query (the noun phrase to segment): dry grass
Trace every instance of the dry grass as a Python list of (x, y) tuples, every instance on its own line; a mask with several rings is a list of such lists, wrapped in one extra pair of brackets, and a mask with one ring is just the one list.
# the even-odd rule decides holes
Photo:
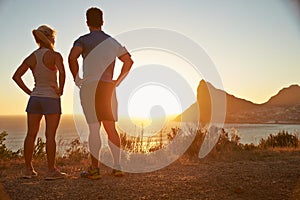
[(128, 173), (124, 178), (117, 178), (110, 175), (111, 169), (101, 164), (101, 174), (104, 176), (98, 182), (80, 178), (80, 171), (89, 165), (89, 160), (85, 157), (79, 162), (62, 158), (58, 159), (57, 163), (61, 170), (67, 172), (69, 175), (67, 179), (47, 182), (43, 179), (47, 165), (46, 160), (34, 160), (34, 164), (40, 175), (37, 179), (29, 180), (20, 179), (20, 172), (23, 166), (23, 159), (14, 159), (7, 161), (0, 161), (0, 181), (3, 185), (6, 191), (13, 200), (22, 199), (222, 199), (226, 200), (231, 199), (300, 199), (300, 150), (296, 149), (292, 150), (288, 149), (272, 149), (268, 150), (258, 150), (237, 152), (221, 152), (209, 155), (203, 159), (191, 159), (185, 155), (170, 165), (160, 170), (154, 172), (138, 174)]
[[(133, 173), (129, 173), (123, 178), (119, 179), (115, 177), (111, 176), (111, 169), (103, 165), (100, 166), (103, 177), (100, 181), (93, 181), (80, 178), (80, 172), (85, 169), (90, 165), (90, 161), (85, 151), (78, 151), (80, 144), (76, 143), (72, 151), (68, 152), (73, 156), (57, 157), (57, 166), (63, 171), (68, 173), (68, 178), (51, 182), (47, 182), (43, 178), (47, 169), (47, 162), (44, 157), (36, 158), (32, 161), (39, 174), (38, 178), (31, 180), (27, 180), (21, 179), (20, 173), (24, 166), (22, 158), (0, 159), (0, 181), (11, 199), (225, 199), (270, 199), (300, 199), (300, 147), (294, 148), (279, 147), (262, 149), (257, 147), (246, 149), (236, 141), (230, 142), (226, 139), (220, 141), (210, 153), (203, 159), (199, 160), (196, 156), (204, 135), (200, 134), (186, 154), (170, 165), (164, 168), (154, 172), (138, 174)], [(0, 199), (4, 198), (3, 194)]]

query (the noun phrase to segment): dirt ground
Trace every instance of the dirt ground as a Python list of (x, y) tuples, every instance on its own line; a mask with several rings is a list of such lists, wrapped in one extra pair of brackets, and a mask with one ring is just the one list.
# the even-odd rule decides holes
[(70, 175), (64, 180), (47, 181), (43, 179), (45, 169), (46, 165), (45, 161), (39, 162), (35, 161), (36, 169), (40, 174), (37, 178), (28, 180), (22, 179), (20, 173), (24, 163), (20, 160), (10, 161), (1, 161), (0, 174), (0, 191), (0, 195), (0, 199), (24, 200), (33, 199), (100, 199), (221, 199), (225, 200), (234, 199), (276, 199), (280, 200), (287, 199), (300, 199), (300, 151), (251, 151), (247, 152), (209, 157), (201, 160), (190, 160), (181, 158), (167, 167), (160, 170), (148, 173), (139, 173), (141, 174), (128, 173), (123, 177), (114, 177), (110, 174), (111, 169), (105, 166), (101, 167), (103, 177), (99, 180), (92, 180), (81, 178), (79, 174), (82, 169), (83, 163), (88, 163), (87, 159), (78, 163), (66, 164), (61, 168)]

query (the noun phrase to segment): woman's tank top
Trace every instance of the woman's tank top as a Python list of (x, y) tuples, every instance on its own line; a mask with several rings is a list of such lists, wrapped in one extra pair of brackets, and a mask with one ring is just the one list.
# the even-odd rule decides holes
[(33, 72), (34, 79), (35, 83), (35, 86), (31, 94), (31, 96), (47, 97), (54, 98), (60, 98), (56, 91), (58, 89), (57, 76), (57, 68), (56, 70), (52, 70), (48, 68), (44, 65), (43, 60), (44, 54), (50, 49), (44, 48), (42, 48), (35, 51), (34, 52), (35, 58), (36, 56), (36, 62), (37, 60), (36, 66)]

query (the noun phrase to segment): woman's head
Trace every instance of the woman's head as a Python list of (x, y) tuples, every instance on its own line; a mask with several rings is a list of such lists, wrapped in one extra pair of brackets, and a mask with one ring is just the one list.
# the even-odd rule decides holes
[(34, 36), (36, 43), (39, 44), (40, 47), (45, 47), (51, 49), (55, 48), (54, 47), (55, 37), (55, 31), (53, 29), (46, 25), (41, 25), (43, 26), (39, 26), (38, 29), (33, 30), (32, 32)]

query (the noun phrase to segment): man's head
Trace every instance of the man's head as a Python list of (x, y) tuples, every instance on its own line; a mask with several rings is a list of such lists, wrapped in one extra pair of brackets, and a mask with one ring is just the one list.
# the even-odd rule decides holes
[(93, 27), (98, 28), (102, 26), (103, 24), (103, 15), (102, 11), (98, 8), (92, 7), (93, 8), (89, 8), (86, 12), (87, 25), (90, 27)]

